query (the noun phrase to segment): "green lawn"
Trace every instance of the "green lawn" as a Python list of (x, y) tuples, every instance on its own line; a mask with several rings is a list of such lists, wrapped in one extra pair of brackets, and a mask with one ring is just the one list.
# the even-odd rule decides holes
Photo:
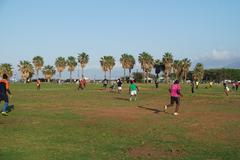
[(15, 110), (6, 117), (1, 115), (0, 120), (0, 160), (109, 160), (130, 160), (141, 159), (157, 160), (161, 159), (165, 160), (235, 160), (240, 159), (240, 91), (236, 92), (232, 91), (229, 96), (224, 95), (222, 86), (215, 85), (214, 88), (207, 89), (203, 85), (192, 95), (190, 86), (182, 86), (182, 92), (184, 96), (181, 101), (180, 116), (173, 116), (174, 108), (169, 108), (165, 114), (163, 111), (163, 105), (169, 102), (168, 86), (164, 84), (160, 84), (160, 89), (155, 89), (152, 84), (145, 85), (139, 84), (140, 88), (140, 92), (136, 102), (128, 102), (127, 84), (123, 85), (124, 91), (120, 94), (103, 90), (100, 84), (88, 84), (87, 88), (83, 91), (76, 91), (76, 84), (66, 84), (62, 85), (54, 84), (44, 84), (43, 82), (41, 91), (37, 91), (34, 84), (11, 84), (11, 89), (14, 95), (10, 102), (15, 104)]

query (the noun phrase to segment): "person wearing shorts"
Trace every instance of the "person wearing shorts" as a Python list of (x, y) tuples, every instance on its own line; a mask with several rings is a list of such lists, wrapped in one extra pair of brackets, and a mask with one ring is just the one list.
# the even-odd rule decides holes
[(176, 80), (171, 86), (169, 89), (170, 95), (170, 104), (164, 106), (164, 111), (166, 111), (168, 107), (170, 107), (174, 105), (174, 103), (176, 103), (176, 107), (175, 110), (174, 115), (178, 115), (180, 103), (180, 96), (182, 96), (181, 91), (180, 93), (181, 88), (178, 80)]
[(118, 91), (118, 93), (121, 93), (122, 89), (122, 82), (119, 78), (117, 81)]
[(132, 80), (130, 81), (129, 92), (130, 96), (129, 100), (132, 101), (132, 97), (134, 97), (134, 99), (136, 102), (137, 94), (139, 91), (138, 87), (137, 86), (134, 82), (134, 80)]
[(3, 74), (3, 78), (4, 79), (0, 80), (0, 102), (3, 101), (4, 101), (4, 106), (2, 110), (2, 115), (6, 116), (8, 115), (7, 112), (12, 108), (9, 108), (8, 104), (9, 102), (9, 97), (7, 96), (11, 95), (10, 88), (8, 80), (8, 76), (5, 74)]
[(36, 83), (37, 90), (40, 90), (40, 87), (41, 83), (39, 79), (38, 80), (37, 78)]
[(103, 83), (103, 87), (106, 89), (107, 88), (108, 80), (106, 78), (101, 82)]
[(229, 95), (228, 92), (230, 91), (229, 87), (228, 87), (226, 82), (223, 82), (224, 92), (227, 96)]
[(211, 80), (209, 84), (210, 86), (211, 89), (213, 85), (213, 82)]
[(199, 85), (199, 81), (196, 81), (196, 89), (198, 89)]

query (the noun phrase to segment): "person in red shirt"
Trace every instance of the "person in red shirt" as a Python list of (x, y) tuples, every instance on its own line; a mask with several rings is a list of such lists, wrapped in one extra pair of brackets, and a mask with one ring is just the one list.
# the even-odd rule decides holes
[(10, 88), (8, 80), (8, 76), (5, 74), (3, 74), (3, 78), (4, 79), (0, 80), (0, 102), (2, 101), (6, 102), (4, 104), (4, 106), (2, 110), (2, 115), (7, 116), (7, 113), (9, 109), (8, 102), (9, 104), (9, 96), (11, 96)]
[(39, 79), (37, 79), (36, 82), (37, 90), (40, 90), (40, 87), (41, 83)]
[(166, 111), (168, 107), (170, 107), (174, 105), (174, 101), (176, 103), (176, 107), (175, 110), (174, 115), (178, 115), (179, 113), (178, 114), (180, 103), (180, 95), (181, 97), (183, 96), (180, 91), (181, 89), (180, 85), (178, 80), (176, 80), (171, 86), (169, 89), (170, 95), (170, 104), (164, 106), (164, 110)]

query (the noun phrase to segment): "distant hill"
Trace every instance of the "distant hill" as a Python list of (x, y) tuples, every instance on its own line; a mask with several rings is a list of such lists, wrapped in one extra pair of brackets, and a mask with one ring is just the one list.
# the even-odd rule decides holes
[(239, 61), (237, 62), (238, 61), (234, 62), (226, 66), (226, 68), (240, 68), (240, 62)]

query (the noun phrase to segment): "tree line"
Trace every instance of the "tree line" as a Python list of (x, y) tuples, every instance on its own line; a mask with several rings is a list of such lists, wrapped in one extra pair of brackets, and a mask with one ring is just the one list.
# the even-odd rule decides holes
[[(193, 71), (191, 73), (189, 70), (191, 66), (191, 59), (185, 58), (180, 60), (174, 59), (172, 53), (168, 52), (164, 53), (161, 59), (154, 59), (152, 55), (147, 52), (143, 52), (138, 55), (138, 61), (141, 66), (143, 76), (146, 81), (154, 68), (157, 79), (162, 71), (164, 78), (164, 82), (170, 82), (170, 78), (173, 79), (178, 79), (185, 82), (189, 79), (200, 81), (204, 78), (204, 72), (209, 73), (204, 71), (204, 67), (202, 63), (197, 63)], [(71, 82), (72, 78), (72, 73), (76, 68), (79, 63), (81, 70), (81, 78), (84, 78), (84, 69), (89, 61), (89, 55), (83, 51), (82, 53), (78, 53), (77, 57), (71, 56), (66, 58), (62, 57), (56, 57), (54, 65), (56, 66), (48, 65), (44, 65), (44, 61), (43, 57), (39, 56), (33, 57), (32, 62), (25, 60), (19, 61), (18, 68), (21, 74), (21, 79), (25, 82), (35, 74), (37, 79), (39, 78), (39, 73), (41, 70), (45, 78), (50, 81), (52, 77), (57, 71), (59, 76), (60, 81), (62, 78), (61, 74), (66, 68), (69, 72), (69, 77)], [(128, 72), (128, 77), (131, 77), (132, 73), (131, 72), (135, 65), (136, 61), (133, 55), (126, 53), (121, 55), (119, 60), (121, 64), (123, 69), (123, 74), (126, 78), (126, 69)], [(110, 55), (102, 56), (99, 61), (102, 69), (104, 73), (104, 78), (107, 78), (107, 71), (109, 74), (109, 79), (111, 79), (111, 73), (116, 63), (116, 61), (114, 57)], [(0, 64), (0, 76), (4, 73), (8, 74), (9, 77), (12, 77), (13, 71), (12, 65), (7, 63)], [(80, 75), (77, 76), (80, 78)], [(191, 75), (191, 77), (188, 76)]]

